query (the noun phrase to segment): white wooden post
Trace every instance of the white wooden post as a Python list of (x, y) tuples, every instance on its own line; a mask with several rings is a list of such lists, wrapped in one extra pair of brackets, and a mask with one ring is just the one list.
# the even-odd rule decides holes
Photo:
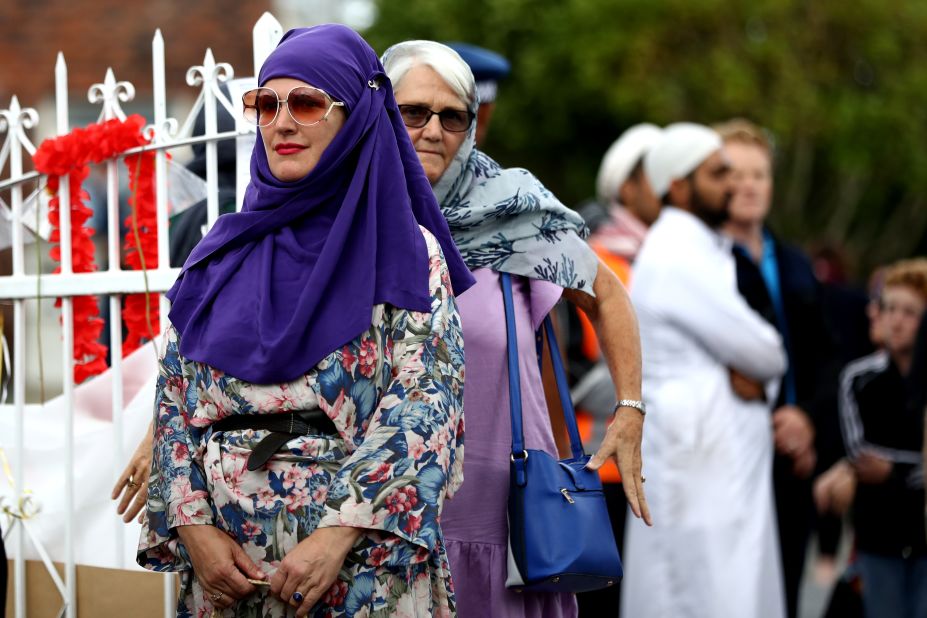
[[(62, 351), (63, 373), (63, 392), (66, 403), (65, 430), (66, 437), (65, 456), (65, 505), (65, 597), (66, 617), (73, 618), (77, 617), (76, 596), (76, 581), (74, 525), (75, 504), (74, 451), (73, 371), (74, 367), (73, 351), (74, 347), (73, 302), (72, 297), (62, 297), (62, 317), (63, 339)], [(61, 177), (59, 188), (59, 215), (61, 276), (66, 277), (73, 273), (69, 175)], [(69, 132), (67, 78), (67, 69), (63, 56), (59, 53), (56, 69), (56, 115), (58, 135), (65, 135)]]
[[(16, 484), (16, 500), (21, 506), (24, 495), (24, 468), (25, 460), (22, 448), (24, 440), (25, 388), (25, 299), (14, 299), (13, 382), (16, 443), (17, 447), (14, 462), (14, 476)], [(8, 110), (0, 112), (0, 128), (6, 127), (8, 134), (10, 175), (14, 178), (22, 174), (22, 154), (18, 137), (23, 115), (17, 97), (13, 96)], [(26, 533), (22, 525), (12, 521), (14, 528), (12, 539), (17, 552), (14, 561), (14, 594), (15, 618), (26, 618), (25, 546)], [(13, 276), (24, 276), (24, 259), (22, 217), (22, 186), (17, 184), (11, 188)]]
[[(202, 86), (200, 98), (204, 107), (205, 119), (205, 136), (211, 137), (217, 135), (216, 99), (221, 95), (218, 87), (219, 83), (230, 79), (235, 75), (232, 67), (227, 63), (216, 63), (211, 49), (207, 49), (204, 58), (203, 65), (191, 67), (187, 74), (187, 83), (192, 86)], [(219, 215), (218, 196), (217, 146), (215, 140), (211, 139), (206, 142), (207, 196), (207, 229), (212, 227)], [(195, 118), (196, 106), (191, 114), (191, 120)]]
[[(163, 37), (159, 28), (155, 33), (152, 43), (153, 83), (154, 123), (152, 130), (152, 140), (155, 145), (161, 145), (169, 141), (171, 125), (176, 126), (176, 121), (167, 118), (166, 104), (165, 54)], [(167, 159), (165, 150), (158, 148), (155, 155), (156, 215), (158, 234), (158, 269), (169, 269), (168, 209), (167, 194)], [(164, 294), (160, 294), (160, 329), (166, 329), (168, 322), (169, 302)], [(174, 579), (168, 578), (172, 584)]]
[[(111, 407), (115, 461), (119, 462), (112, 469), (112, 479), (114, 483), (121, 473), (123, 464), (126, 460), (123, 444), (123, 415), (124, 399), (122, 373), (122, 358), (123, 330), (121, 304), (122, 296), (114, 293), (108, 296), (110, 328), (110, 361), (112, 373)], [(106, 161), (107, 229), (107, 271), (117, 273), (121, 271), (120, 231), (121, 225), (119, 191), (119, 174), (116, 160)], [(112, 120), (115, 116), (114, 108), (107, 104), (107, 100), (112, 98), (117, 87), (112, 68), (107, 70), (103, 85), (93, 85), (103, 89), (104, 103), (102, 114), (104, 120)], [(120, 558), (125, 554), (124, 537), (121, 529), (123, 525), (117, 517), (114, 522), (116, 538), (116, 549)]]
[[(283, 28), (279, 21), (269, 12), (265, 12), (258, 20), (252, 30), (253, 58), (253, 74), (256, 80), (264, 62), (279, 42), (283, 35)], [(238, 156), (236, 162), (236, 187), (237, 209), (240, 211), (250, 172), (250, 158), (242, 155), (242, 148), (237, 148)], [(254, 131), (260, 140), (260, 133), (253, 125), (249, 125), (237, 114), (235, 123), (239, 133)]]
[(252, 32), (253, 38), (253, 51), (254, 73), (255, 77), (259, 75), (260, 69), (266, 59), (277, 45), (283, 35), (283, 28), (279, 21), (269, 12), (264, 12), (255, 25)]
[[(152, 140), (155, 145), (161, 145), (168, 142), (171, 136), (171, 127), (176, 127), (176, 122), (167, 118), (166, 106), (165, 54), (163, 37), (160, 29), (157, 29), (152, 41), (153, 87), (154, 121), (152, 132)], [(158, 148), (155, 155), (156, 213), (158, 236), (158, 269), (169, 269), (168, 214), (167, 189), (167, 159), (165, 150)], [(168, 573), (163, 576), (163, 590), (162, 597), (164, 618), (171, 618), (176, 615), (177, 595), (174, 584), (175, 578), (174, 573)], [(166, 329), (168, 322), (169, 302), (164, 294), (160, 294), (160, 329)]]

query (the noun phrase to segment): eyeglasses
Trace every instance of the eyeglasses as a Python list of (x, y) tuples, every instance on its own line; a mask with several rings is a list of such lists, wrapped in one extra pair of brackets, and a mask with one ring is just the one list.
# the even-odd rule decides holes
[(245, 92), (242, 97), (244, 108), (244, 119), (260, 127), (267, 127), (275, 122), (279, 112), (280, 106), (285, 104), (292, 119), (301, 126), (311, 126), (327, 119), (332, 110), (336, 106), (344, 106), (344, 102), (334, 101), (325, 91), (309, 86), (298, 86), (291, 89), (284, 100), (280, 100), (276, 92), (269, 88), (258, 88)]
[(425, 127), (434, 115), (438, 115), (441, 126), (446, 130), (452, 132), (463, 132), (468, 130), (475, 116), (470, 110), (458, 110), (449, 108), (436, 112), (426, 107), (417, 105), (398, 105), (404, 125), (410, 128), (420, 128)]

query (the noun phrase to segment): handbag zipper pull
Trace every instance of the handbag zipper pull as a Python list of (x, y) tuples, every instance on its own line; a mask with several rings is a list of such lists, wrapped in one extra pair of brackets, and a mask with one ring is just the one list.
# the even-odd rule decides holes
[(569, 492), (566, 488), (562, 488), (560, 491), (561, 493), (567, 501), (571, 504), (575, 504), (575, 502), (571, 496), (570, 496)]

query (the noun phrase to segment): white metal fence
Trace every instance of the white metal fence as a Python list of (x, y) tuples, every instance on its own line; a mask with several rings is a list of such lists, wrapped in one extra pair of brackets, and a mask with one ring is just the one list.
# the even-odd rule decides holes
[[(52, 568), (48, 569), (62, 597), (64, 614), (69, 618), (77, 617), (75, 551), (74, 501), (75, 497), (73, 348), (72, 297), (94, 295), (109, 296), (112, 390), (112, 447), (119, 466), (111, 471), (114, 482), (129, 455), (123, 446), (122, 337), (121, 296), (146, 291), (162, 293), (169, 289), (179, 271), (169, 267), (168, 246), (167, 150), (200, 142), (206, 142), (208, 226), (219, 216), (216, 142), (254, 132), (242, 122), (236, 105), (222, 94), (218, 85), (233, 78), (232, 66), (216, 61), (207, 48), (202, 65), (190, 67), (185, 78), (191, 87), (200, 89), (195, 104), (183, 124), (167, 116), (164, 43), (159, 29), (152, 39), (153, 103), (150, 126), (146, 127), (152, 143), (124, 154), (155, 149), (158, 244), (158, 268), (144, 272), (121, 269), (119, 195), (117, 160), (105, 162), (108, 228), (105, 232), (108, 266), (103, 272), (79, 273), (72, 272), (70, 204), (66, 179), (62, 179), (60, 192), (61, 274), (26, 273), (24, 248), (31, 235), (24, 227), (25, 213), (37, 207), (37, 194), (45, 184), (39, 174), (27, 170), (23, 160), (37, 151), (27, 132), (38, 127), (41, 120), (35, 109), (23, 108), (14, 95), (7, 109), (0, 109), (0, 171), (6, 166), (10, 176), (0, 181), (0, 196), (9, 194), (9, 205), (0, 201), (0, 216), (6, 216), (11, 228), (12, 275), (0, 277), (0, 300), (13, 303), (12, 380), (12, 405), (0, 406), (0, 415), (13, 414), (15, 435), (0, 442), (13, 445), (11, 464), (15, 491), (12, 501), (19, 505), (26, 497), (24, 430), (27, 414), (41, 413), (41, 407), (26, 405), (26, 358), (32, 351), (26, 332), (26, 302), (36, 301), (39, 288), (43, 298), (62, 298), (61, 327), (66, 446), (60, 472), (65, 503), (63, 562), (65, 567), (63, 580)], [(16, 618), (27, 616), (25, 557), (28, 543), (36, 543), (25, 520), (15, 519), (4, 527), (8, 550), (14, 561), (13, 595)], [(102, 106), (98, 119), (126, 118), (120, 104), (133, 100), (135, 91), (131, 82), (119, 81), (109, 68), (103, 81), (89, 88), (88, 102)], [(282, 36), (281, 25), (266, 12), (253, 28), (254, 74)], [(70, 132), (66, 58), (59, 54), (55, 68), (56, 133), (61, 136)], [(238, 120), (236, 132), (217, 132), (216, 103), (228, 109)], [(175, 596), (171, 578), (165, 577), (165, 616), (174, 614)], [(124, 525), (113, 511), (112, 532), (123, 552), (135, 552), (121, 540)], [(206, 135), (189, 137), (198, 110), (205, 109)], [(248, 162), (239, 156), (239, 205)], [(160, 295), (161, 326), (167, 324), (167, 301)], [(33, 546), (34, 553), (47, 555), (43, 548)], [(31, 497), (41, 506), (42, 494)]]

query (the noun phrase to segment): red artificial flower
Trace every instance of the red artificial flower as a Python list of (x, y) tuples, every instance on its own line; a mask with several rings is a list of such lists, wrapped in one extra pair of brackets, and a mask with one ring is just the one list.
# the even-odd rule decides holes
[[(60, 202), (58, 196), (61, 176), (69, 174), (72, 259), (72, 270), (76, 273), (97, 271), (92, 240), (94, 230), (86, 225), (93, 213), (84, 203), (90, 197), (81, 185), (90, 173), (89, 164), (111, 159), (130, 149), (149, 143), (141, 132), (146, 120), (139, 115), (132, 115), (124, 120), (116, 119), (75, 129), (70, 134), (42, 141), (33, 158), (36, 170), (48, 176), (47, 188), (53, 196), (49, 204), (49, 220), (53, 228), (50, 237), (51, 243), (60, 243)], [(127, 263), (132, 269), (157, 268), (157, 230), (154, 191), (154, 152), (146, 151), (125, 158), (130, 175), (131, 204), (134, 216), (125, 221), (129, 231), (124, 242)], [(74, 382), (78, 383), (105, 370), (106, 347), (98, 342), (103, 326), (96, 297), (76, 295), (73, 300), (74, 348)], [(122, 351), (124, 355), (139, 347), (144, 340), (153, 338), (158, 329), (158, 294), (126, 295), (123, 316), (128, 332)], [(61, 262), (60, 246), (54, 245), (49, 253), (53, 260)]]

